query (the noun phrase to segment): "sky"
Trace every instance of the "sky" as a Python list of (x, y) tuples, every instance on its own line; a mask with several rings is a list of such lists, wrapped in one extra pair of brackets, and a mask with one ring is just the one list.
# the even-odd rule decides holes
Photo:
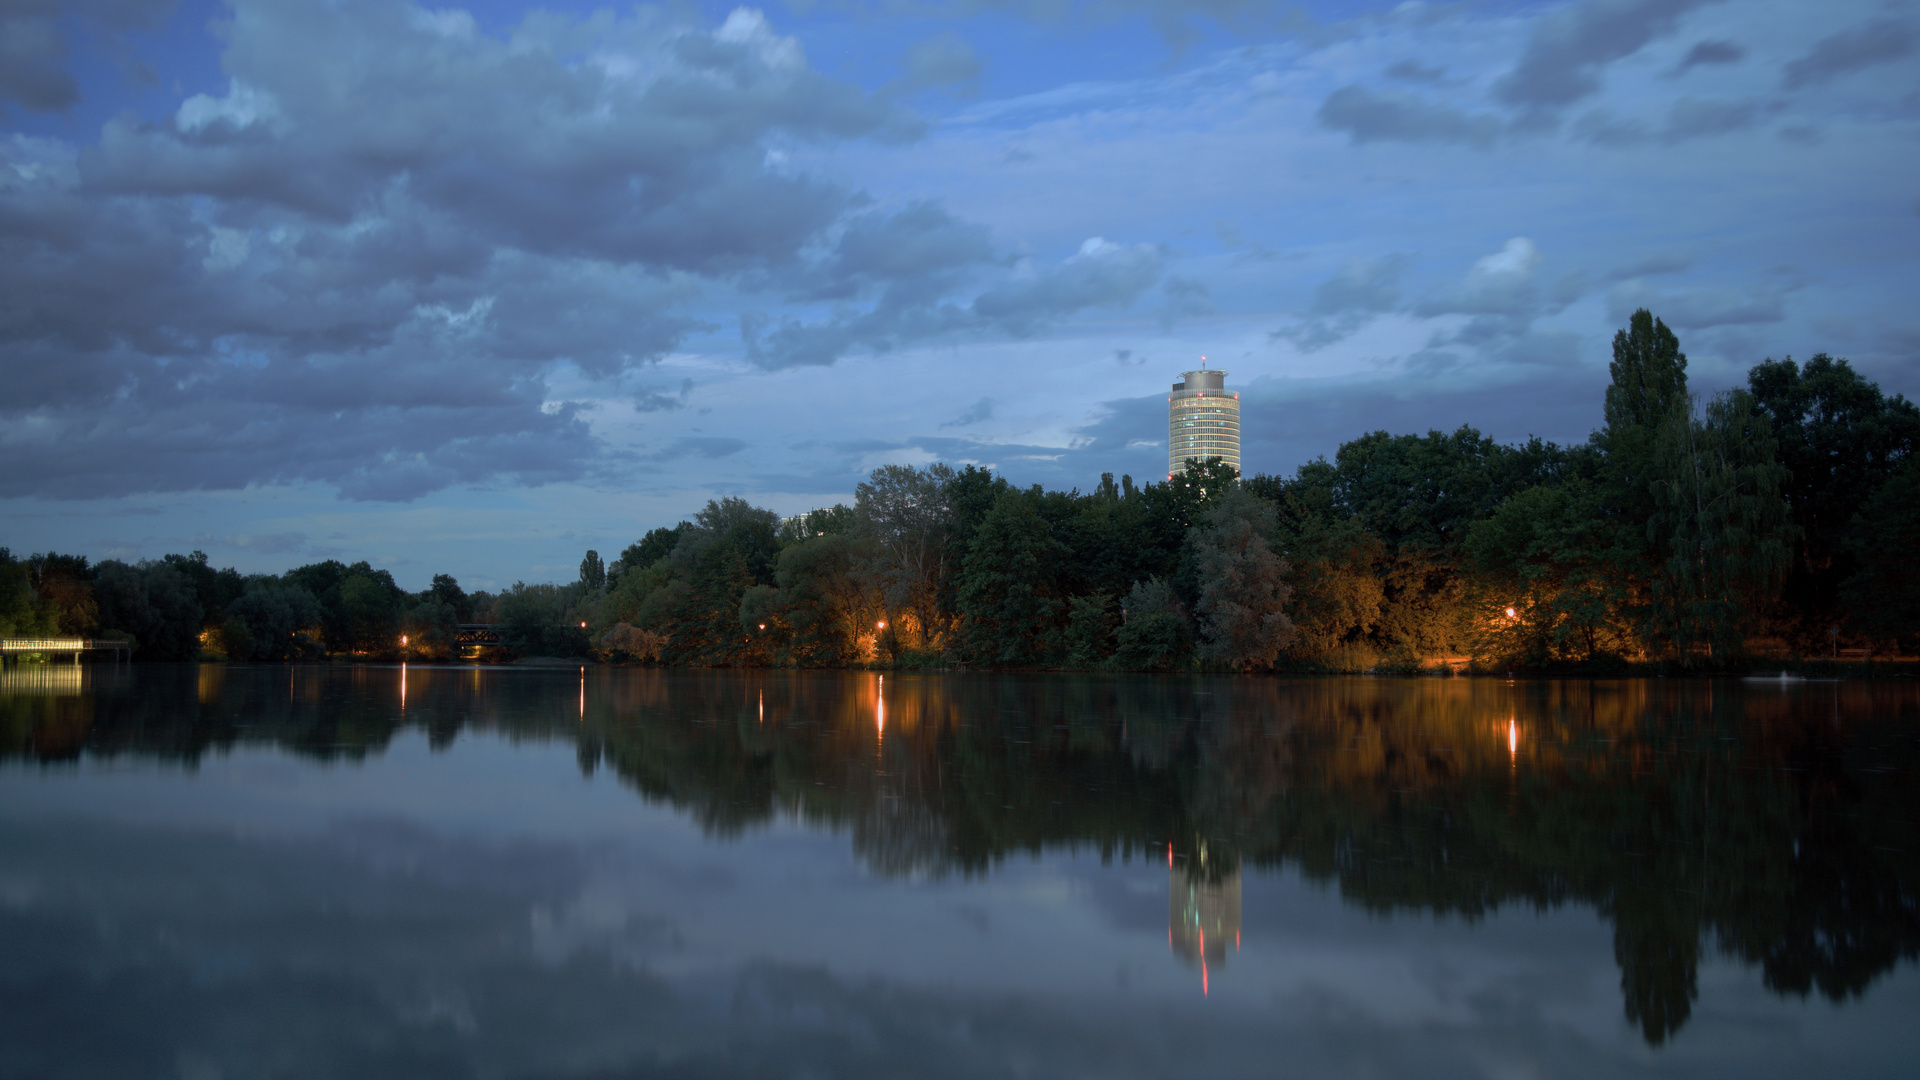
[(1700, 393), (1736, 387), (1762, 358), (1842, 356), (1889, 392), (1920, 397), (1920, 3), (1879, 0), (1575, 0), (1569, 3), (1271, 3), (1260, 0), (778, 0), (764, 5), (419, 4), (395, 0), (4, 0), (0, 34), (0, 545), (130, 560), (201, 549), (217, 564), (266, 573), (325, 558), (370, 561), (413, 590), (445, 571), (472, 589), (573, 578), (586, 548), (606, 555), (729, 494), (788, 515), (841, 501), (879, 464), (978, 463), (1018, 483), (1089, 490), (1103, 473), (1164, 476), (1166, 388), (1205, 357), (1242, 396), (1244, 470), (1284, 474), (1364, 433), (1475, 427), (1499, 440), (1582, 441), (1599, 422), (1612, 334), (1643, 306), (1675, 328)]

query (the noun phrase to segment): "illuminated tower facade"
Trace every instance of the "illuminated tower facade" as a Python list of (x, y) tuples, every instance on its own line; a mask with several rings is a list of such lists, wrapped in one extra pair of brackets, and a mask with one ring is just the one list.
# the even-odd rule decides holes
[(1203, 369), (1185, 372), (1181, 381), (1173, 383), (1169, 403), (1168, 469), (1170, 477), (1182, 472), (1187, 461), (1219, 456), (1238, 473), (1241, 467), (1240, 446), (1240, 405), (1238, 394), (1224, 389), (1225, 371), (1205, 368), (1203, 356)]

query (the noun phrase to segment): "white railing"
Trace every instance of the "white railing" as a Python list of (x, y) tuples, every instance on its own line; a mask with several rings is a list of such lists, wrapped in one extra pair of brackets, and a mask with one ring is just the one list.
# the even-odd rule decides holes
[(99, 649), (127, 649), (131, 647), (127, 641), (113, 639), (86, 639), (40, 638), (36, 639), (0, 639), (0, 652), (64, 652), (87, 651)]

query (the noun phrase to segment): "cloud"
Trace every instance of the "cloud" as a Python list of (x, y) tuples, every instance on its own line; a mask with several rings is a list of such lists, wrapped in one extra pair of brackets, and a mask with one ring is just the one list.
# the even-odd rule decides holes
[(1680, 273), (1692, 267), (1695, 259), (1689, 253), (1668, 251), (1652, 253), (1632, 262), (1621, 265), (1608, 273), (1608, 278), (1612, 280)]
[[(868, 309), (847, 309), (829, 319), (810, 323), (791, 318), (769, 331), (765, 317), (753, 316), (741, 322), (750, 360), (765, 369), (829, 365), (856, 348), (881, 353), (910, 344), (986, 334), (1028, 337), (1061, 319), (1091, 308), (1124, 308), (1160, 280), (1167, 260), (1163, 249), (1153, 244), (1123, 245), (1095, 237), (1084, 242), (1076, 254), (1053, 266), (1037, 266), (1027, 259), (999, 273), (995, 281), (964, 305), (956, 295), (965, 271), (985, 263), (990, 253), (983, 230), (957, 224), (940, 212), (922, 206), (881, 222), (870, 231), (877, 242), (853, 242), (857, 230), (850, 230), (827, 276), (840, 296), (867, 290), (870, 265), (890, 265), (895, 274)], [(898, 222), (909, 243), (878, 242)]]
[(991, 399), (983, 397), (954, 419), (940, 424), (941, 429), (968, 426), (993, 418), (995, 405)]
[(1677, 142), (1741, 130), (1752, 126), (1758, 117), (1760, 110), (1757, 102), (1689, 98), (1679, 99), (1671, 106), (1663, 136), (1668, 142)]
[(297, 552), (306, 548), (309, 538), (305, 533), (294, 531), (269, 534), (249, 534), (223, 537), (213, 541), (229, 547), (262, 554), (283, 554)]
[(73, 25), (84, 25), (97, 38), (110, 45), (127, 30), (152, 24), (173, 6), (172, 0), (9, 0), (0, 11), (0, 103), (10, 103), (37, 112), (64, 112), (81, 100), (78, 82), (65, 68), (72, 49), (62, 30)]
[(1599, 91), (1601, 72), (1608, 64), (1634, 54), (1651, 42), (1674, 32), (1683, 13), (1718, 0), (1584, 0), (1540, 19), (1515, 67), (1493, 85), (1494, 96), (1500, 101), (1523, 110), (1555, 111)]
[(1445, 69), (1437, 66), (1427, 66), (1410, 59), (1402, 59), (1389, 66), (1385, 71), (1386, 76), (1397, 81), (1428, 85), (1440, 85), (1447, 81)]
[(0, 99), (37, 111), (60, 111), (72, 106), (79, 98), (77, 83), (64, 68), (68, 50), (58, 23), (60, 5), (54, 0), (24, 0), (0, 12)]
[(1027, 336), (1055, 319), (1090, 308), (1124, 308), (1161, 278), (1167, 254), (1155, 244), (1125, 245), (1094, 236), (1083, 242), (1077, 253), (1056, 266), (1042, 269), (1023, 264), (1008, 282), (977, 297), (970, 308), (975, 317), (1016, 336)]
[[(538, 484), (587, 476), (606, 449), (574, 409), (549, 402), (546, 382), (559, 363), (605, 380), (653, 362), (711, 324), (686, 310), (708, 288), (939, 292), (956, 266), (986, 257), (985, 230), (910, 207), (887, 235), (858, 210), (866, 200), (844, 187), (769, 163), (772, 143), (913, 138), (920, 121), (898, 106), (810, 70), (799, 44), (744, 7), (713, 29), (660, 13), (583, 19), (537, 13), (496, 35), (458, 11), (428, 12), (396, 0), (238, 0), (225, 32), (225, 90), (188, 97), (158, 123), (110, 119), (91, 146), (15, 137), (0, 144), (0, 349), (9, 357), (9, 393), (0, 406), (0, 440), (18, 466), (0, 480), (0, 494), (68, 498), (310, 482), (333, 486), (343, 498), (403, 501), (458, 484)], [(685, 401), (683, 393), (642, 392), (634, 408), (657, 411)], [(835, 260), (814, 256), (837, 238)]]
[(888, 86), (891, 92), (909, 94), (929, 89), (953, 86), (970, 96), (977, 91), (983, 64), (970, 44), (956, 33), (946, 32), (915, 43), (909, 47), (902, 59), (903, 75)]
[(1434, 292), (1415, 307), (1416, 314), (1429, 317), (1450, 314), (1484, 315), (1517, 318), (1530, 316), (1536, 303), (1534, 272), (1540, 261), (1539, 251), (1527, 237), (1516, 237), (1507, 241), (1500, 250), (1476, 260), (1462, 281)]
[(643, 460), (662, 463), (688, 458), (715, 459), (727, 457), (744, 450), (748, 445), (744, 440), (728, 437), (693, 436), (677, 439), (661, 450), (643, 456)]
[(685, 407), (694, 384), (691, 378), (682, 379), (677, 395), (657, 390), (647, 390), (640, 393), (634, 398), (634, 407), (637, 412), (673, 411)]
[(1916, 44), (1916, 32), (1906, 23), (1889, 19), (1882, 19), (1820, 39), (1805, 55), (1785, 65), (1782, 82), (1786, 89), (1798, 89), (1822, 85), (1844, 75), (1872, 66), (1892, 62), (1912, 54)]
[(1165, 280), (1162, 290), (1166, 300), (1157, 310), (1162, 328), (1169, 328), (1181, 319), (1202, 317), (1215, 313), (1216, 309), (1209, 286), (1203, 280), (1170, 273)]
[(1387, 141), (1460, 143), (1483, 148), (1491, 146), (1501, 134), (1502, 122), (1495, 117), (1434, 105), (1403, 95), (1381, 95), (1357, 85), (1348, 85), (1329, 94), (1315, 115), (1321, 126), (1348, 133), (1354, 143)]
[(1376, 316), (1393, 310), (1399, 301), (1398, 281), (1406, 265), (1405, 256), (1391, 254), (1380, 258), (1352, 260), (1316, 288), (1308, 319), (1294, 326), (1273, 332), (1272, 337), (1291, 341), (1303, 352), (1311, 353), (1348, 337)]
[(1783, 297), (1777, 292), (1750, 292), (1721, 288), (1702, 288), (1661, 292), (1638, 278), (1617, 284), (1608, 294), (1608, 311), (1615, 321), (1623, 323), (1637, 309), (1646, 308), (1668, 324), (1679, 328), (1696, 330), (1719, 326), (1777, 323), (1785, 318)]
[(1736, 64), (1745, 58), (1747, 52), (1736, 43), (1720, 40), (1704, 40), (1695, 44), (1674, 68), (1671, 74), (1676, 75), (1682, 74), (1696, 67)]

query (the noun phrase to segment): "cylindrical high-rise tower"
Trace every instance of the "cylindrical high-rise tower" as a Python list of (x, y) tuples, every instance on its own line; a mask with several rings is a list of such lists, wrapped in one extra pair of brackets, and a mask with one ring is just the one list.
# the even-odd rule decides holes
[(1240, 406), (1238, 394), (1224, 390), (1224, 371), (1203, 368), (1199, 370), (1184, 372), (1182, 381), (1173, 383), (1169, 404), (1169, 477), (1182, 472), (1187, 461), (1219, 456), (1238, 473), (1240, 469)]

